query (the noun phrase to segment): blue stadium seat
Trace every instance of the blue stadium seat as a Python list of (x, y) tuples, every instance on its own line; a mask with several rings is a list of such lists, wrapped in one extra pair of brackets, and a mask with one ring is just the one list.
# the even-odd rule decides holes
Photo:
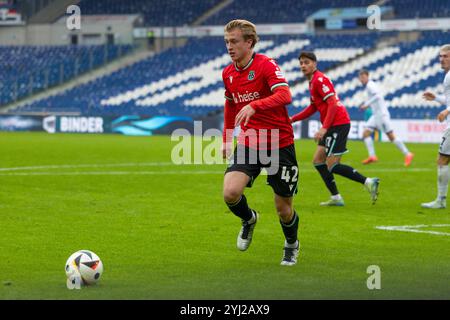
[[(357, 79), (358, 71), (362, 68), (368, 69), (373, 77), (384, 87), (386, 99), (390, 106), (392, 118), (423, 118), (435, 116), (440, 108), (436, 103), (423, 101), (420, 96), (427, 88), (440, 92), (443, 75), (437, 58), (439, 47), (445, 43), (450, 43), (450, 34), (443, 32), (429, 31), (423, 33), (417, 41), (399, 44), (377, 49), (376, 44), (381, 37), (395, 35), (395, 33), (380, 33), (341, 35), (295, 36), (262, 36), (257, 51), (274, 57), (286, 75), (290, 85), (294, 100), (288, 111), (292, 114), (299, 111), (309, 103), (309, 96), (307, 82), (299, 71), (297, 59), (300, 50), (313, 50), (320, 54), (319, 61), (319, 68), (327, 73), (333, 81), (340, 98), (348, 108), (353, 119), (362, 119), (364, 114), (357, 109), (365, 98), (363, 88)], [(17, 111), (26, 112), (65, 112), (69, 111), (87, 115), (117, 116), (126, 115), (139, 115), (143, 116), (166, 115), (200, 117), (212, 112), (220, 112), (223, 107), (223, 88), (221, 73), (224, 66), (230, 62), (222, 37), (206, 37), (197, 39), (190, 39), (185, 46), (167, 50), (155, 56), (140, 61), (106, 76), (57, 95), (25, 106)]]
[(118, 46), (0, 46), (0, 106), (27, 96), (28, 95), (67, 81), (89, 70), (100, 66), (118, 57), (131, 51), (132, 46), (128, 45), (122, 45)]
[(256, 24), (267, 23), (296, 23), (305, 22), (307, 17), (319, 10), (325, 8), (352, 7), (366, 7), (374, 2), (370, 0), (307, 0), (297, 1), (293, 0), (289, 1), (257, 0), (241, 0), (239, 1), (234, 1), (229, 5), (206, 20), (202, 25), (223, 25), (232, 20), (237, 18), (249, 20)]
[[(239, 1), (234, 1), (229, 5), (206, 20), (202, 25), (223, 25), (233, 19), (240, 18), (249, 20), (256, 24), (269, 23), (296, 23), (305, 22), (307, 17), (319, 10), (324, 8), (355, 7), (366, 7), (377, 1), (369, 0), (306, 0), (298, 1), (294, 0), (290, 1), (256, 0), (241, 0)], [(450, 14), (450, 0), (430, 0), (425, 2), (421, 0), (388, 0), (383, 5), (393, 7), (395, 18), (399, 19), (420, 17), (425, 18), (448, 17)]]
[(82, 0), (79, 5), (83, 14), (143, 14), (144, 21), (147, 26), (177, 26), (188, 25), (201, 16), (205, 12), (221, 2), (220, 0), (205, 0), (197, 1), (175, 0), (166, 0), (162, 1), (158, 0), (94, 0)]
[[(84, 85), (79, 86), (53, 97), (25, 106), (19, 110), (23, 112), (30, 111), (75, 111), (83, 114), (116, 115), (127, 114), (152, 115), (161, 114), (200, 115), (217, 110), (217, 105), (197, 107), (186, 105), (184, 102), (215, 90), (221, 90), (221, 68), (230, 62), (222, 37), (209, 38), (192, 39), (184, 46), (180, 48), (173, 48), (153, 57), (140, 61), (129, 67), (121, 69), (112, 74)], [(267, 45), (267, 51), (276, 48), (283, 44), (289, 44), (289, 41), (308, 41), (302, 48), (310, 50), (317, 48), (357, 48), (361, 50), (368, 50), (374, 46), (377, 36), (371, 35), (362, 35), (357, 37), (353, 36), (274, 36), (261, 38)], [(206, 74), (215, 77), (211, 82), (206, 76), (207, 83), (197, 88), (190, 88), (203, 78), (201, 67), (216, 59), (223, 59), (222, 65), (218, 64), (214, 73)], [(300, 50), (295, 49), (287, 52), (279, 57), (275, 57), (280, 65), (297, 59)], [(150, 89), (151, 95), (143, 94), (134, 98), (126, 98), (133, 90), (137, 92), (147, 85), (156, 87)], [(157, 105), (146, 105), (144, 99), (152, 95), (160, 97), (162, 102)], [(341, 62), (324, 59), (320, 63), (321, 68), (327, 69)], [(102, 102), (117, 96), (121, 97), (121, 103), (111, 104)], [(191, 69), (192, 74), (186, 77), (183, 73)], [(170, 82), (164, 86), (164, 81)], [(177, 89), (181, 90), (177, 96)], [(158, 82), (161, 88), (158, 90)], [(171, 91), (174, 96), (170, 97)], [(197, 72), (195, 68), (200, 68)]]

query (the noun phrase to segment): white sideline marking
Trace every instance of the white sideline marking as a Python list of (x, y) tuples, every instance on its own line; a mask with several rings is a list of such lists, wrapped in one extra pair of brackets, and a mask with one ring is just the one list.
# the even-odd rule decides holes
[[(158, 166), (171, 166), (178, 167), (187, 165), (176, 165), (171, 163), (161, 164), (154, 164), (150, 163), (146, 164), (125, 164), (97, 165), (51, 166), (28, 167), (6, 168), (0, 168), (0, 176), (64, 176), (87, 175), (173, 175), (177, 174), (184, 175), (220, 174), (224, 174), (225, 170), (220, 171), (206, 170), (192, 170), (150, 171), (86, 171), (60, 172), (56, 171), (48, 172), (43, 171), (29, 172), (7, 172), (12, 171), (47, 169), (85, 168), (118, 167)], [(388, 169), (386, 170), (377, 170), (377, 172), (403, 172), (407, 169)], [(313, 169), (300, 169), (300, 173), (312, 173), (316, 171)], [(262, 170), (260, 176), (267, 176), (267, 171)], [(431, 171), (425, 169), (421, 171)]]
[(196, 175), (219, 174), (224, 174), (224, 171), (206, 171), (208, 170), (198, 171), (181, 170), (179, 171), (92, 171), (70, 172), (28, 172), (4, 173), (0, 173), (0, 176), (67, 176), (90, 175), (177, 175), (175, 174), (184, 175)]
[(422, 172), (435, 171), (435, 169), (427, 168), (383, 168), (379, 169), (375, 168), (364, 168), (360, 171), (367, 172)]
[(68, 165), (53, 165), (31, 166), (20, 167), (4, 168), (0, 168), (0, 172), (11, 171), (33, 170), (48, 169), (56, 169), (79, 168), (91, 168), (114, 167), (127, 167), (150, 166), (165, 166), (176, 165), (171, 162), (149, 162), (147, 163), (127, 163), (105, 164), (90, 164)]
[(439, 235), (450, 236), (450, 233), (444, 232), (433, 231), (423, 230), (419, 230), (420, 228), (433, 227), (450, 227), (450, 224), (436, 224), (432, 225), (421, 225), (407, 226), (409, 225), (403, 226), (377, 226), (375, 227), (376, 229), (392, 231), (401, 231), (408, 232), (421, 233), (425, 233)]
[[(120, 163), (98, 164), (89, 164), (67, 165), (48, 165), (34, 166), (14, 167), (0, 168), (0, 172), (21, 171), (29, 171), (47, 169), (62, 169), (85, 168), (97, 168), (120, 167), (149, 167), (172, 166), (176, 167), (187, 166), (212, 166), (207, 164), (175, 164), (171, 162), (143, 162), (141, 163)], [(364, 168), (363, 172), (424, 172), (433, 171), (436, 169), (426, 168)], [(300, 165), (300, 172), (315, 172), (317, 171), (309, 166), (304, 166)], [(217, 164), (211, 164), (214, 165), (226, 165), (219, 163)]]

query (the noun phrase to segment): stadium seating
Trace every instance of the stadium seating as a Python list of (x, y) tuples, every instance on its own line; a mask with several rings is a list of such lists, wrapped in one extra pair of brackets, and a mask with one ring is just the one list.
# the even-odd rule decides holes
[[(221, 80), (221, 69), (230, 62), (222, 38), (191, 39), (185, 47), (170, 49), (154, 57), (139, 62), (127, 68), (122, 69), (110, 75), (47, 99), (23, 107), (20, 111), (72, 111), (87, 114), (115, 115), (126, 114), (155, 115), (184, 115), (197, 116), (213, 111), (223, 104), (223, 92)], [(300, 77), (297, 66), (297, 59), (300, 49), (324, 48), (318, 51), (321, 68), (327, 69), (351, 58), (373, 47), (377, 36), (361, 35), (357, 36), (336, 36), (302, 37), (282, 36), (266, 37), (259, 43), (258, 50), (277, 59), (281, 67), (286, 70), (288, 79), (296, 80)], [(212, 92), (218, 93), (219, 98), (206, 105), (199, 104), (196, 99), (201, 99)], [(335, 53), (342, 54), (336, 59)]]
[[(355, 35), (281, 36), (262, 37), (262, 41), (258, 44), (257, 51), (275, 58), (284, 72), (290, 84), (294, 99), (289, 113), (297, 112), (309, 104), (308, 84), (298, 68), (298, 53), (303, 49), (316, 51), (319, 59), (319, 68), (325, 71), (333, 81), (340, 98), (347, 107), (353, 119), (363, 119), (363, 113), (356, 108), (365, 100), (364, 90), (357, 78), (358, 72), (362, 67), (368, 69), (374, 79), (380, 82), (394, 118), (420, 118), (433, 116), (440, 109), (436, 103), (424, 101), (420, 96), (426, 88), (442, 91), (441, 83), (443, 76), (437, 57), (439, 46), (450, 41), (448, 32), (424, 32), (418, 41), (377, 48), (376, 43), (383, 34), (377, 33)], [(109, 116), (126, 115), (169, 115), (199, 117), (212, 112), (220, 112), (223, 107), (223, 86), (221, 76), (221, 69), (230, 62), (222, 39), (217, 36), (197, 39), (192, 39), (183, 47), (171, 49), (104, 77), (49, 98), (25, 106), (17, 111), (28, 112), (56, 112), (69, 111), (84, 114)]]
[(121, 45), (119, 46), (0, 46), (0, 105), (3, 105), (44, 89), (64, 82), (91, 69), (96, 68), (130, 51), (133, 47), (129, 45)]
[[(362, 68), (368, 69), (372, 78), (380, 83), (393, 118), (432, 118), (442, 109), (437, 103), (423, 100), (422, 95), (424, 91), (431, 90), (439, 93), (443, 92), (442, 82), (444, 76), (438, 60), (438, 54), (440, 46), (446, 43), (450, 43), (450, 34), (443, 32), (423, 32), (419, 41), (375, 50), (361, 57), (354, 60), (350, 63), (341, 65), (326, 74), (334, 81), (336, 90), (339, 94), (340, 99), (349, 110), (352, 118), (357, 119), (362, 118), (363, 114), (357, 108), (366, 98), (363, 88), (357, 79), (358, 71)], [(309, 102), (306, 96), (308, 88), (304, 82), (291, 87), (295, 98), (294, 107), (298, 108), (306, 106)]]
[[(305, 0), (301, 3), (297, 1), (250, 0), (241, 0), (239, 1), (234, 1), (229, 5), (206, 20), (202, 25), (224, 25), (229, 21), (238, 17), (249, 20), (257, 24), (266, 23), (296, 23), (305, 22), (308, 16), (323, 8), (354, 7), (366, 7), (377, 1), (365, 0)], [(383, 5), (388, 6), (392, 6), (394, 9), (395, 18), (413, 18), (420, 17), (425, 18), (442, 17), (446, 17), (450, 15), (450, 0), (431, 0), (425, 2), (421, 0), (387, 0)]]
[[(371, 0), (305, 0), (301, 2), (294, 0), (279, 1), (267, 0), (236, 0), (210, 17), (201, 24), (206, 25), (224, 25), (229, 21), (238, 17), (249, 20), (257, 24), (268, 23), (296, 23), (305, 22), (308, 16), (323, 8), (366, 7), (376, 2)], [(200, 1), (190, 0), (167, 0), (163, 1), (153, 0), (117, 0), (113, 1), (103, 0), (92, 1), (88, 0), (82, 0), (80, 4), (83, 14), (132, 14), (141, 13), (144, 18), (144, 24), (148, 26), (180, 26), (190, 24), (205, 12), (221, 2), (220, 0), (204, 0)], [(446, 17), (450, 15), (450, 0), (429, 0), (425, 2), (421, 0), (386, 0), (383, 5), (394, 7), (395, 18), (425, 18)], [(172, 13), (167, 16), (167, 12)]]
[(241, 0), (239, 1), (234, 1), (229, 5), (206, 20), (202, 25), (224, 25), (229, 21), (237, 17), (249, 20), (256, 24), (267, 23), (296, 23), (305, 22), (306, 18), (315, 12), (324, 8), (351, 7), (368, 6), (374, 1), (369, 0), (305, 0), (301, 3), (298, 1), (284, 1), (262, 0)]
[(418, 0), (389, 0), (385, 5), (390, 5), (394, 7), (395, 17), (404, 19), (411, 18), (429, 18), (446, 17), (450, 16), (450, 0), (427, 0), (426, 2)]
[(222, 1), (219, 0), (203, 0), (199, 1), (167, 0), (162, 1), (158, 0), (117, 0), (113, 1), (107, 0), (98, 0), (94, 1), (88, 0), (82, 0), (79, 5), (83, 14), (135, 14), (139, 13), (143, 15), (144, 19), (144, 23), (148, 26), (179, 26), (186, 25), (191, 23), (209, 9)]

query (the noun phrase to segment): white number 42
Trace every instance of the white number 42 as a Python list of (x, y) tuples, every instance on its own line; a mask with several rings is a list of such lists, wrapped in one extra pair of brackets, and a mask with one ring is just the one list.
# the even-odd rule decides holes
[[(298, 167), (294, 166), (290, 167), (283, 166), (282, 168), (281, 179), (286, 181), (287, 183), (292, 182), (297, 182), (298, 176)], [(293, 173), (292, 177), (292, 181), (291, 178), (291, 173)]]

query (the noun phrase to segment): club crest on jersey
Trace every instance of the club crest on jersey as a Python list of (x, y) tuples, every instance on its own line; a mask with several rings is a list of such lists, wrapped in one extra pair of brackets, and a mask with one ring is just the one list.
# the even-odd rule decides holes
[(249, 80), (253, 80), (255, 77), (255, 73), (252, 69), (250, 72), (249, 70), (248, 79)]
[(232, 84), (233, 78), (233, 76), (229, 76), (230, 84)]

